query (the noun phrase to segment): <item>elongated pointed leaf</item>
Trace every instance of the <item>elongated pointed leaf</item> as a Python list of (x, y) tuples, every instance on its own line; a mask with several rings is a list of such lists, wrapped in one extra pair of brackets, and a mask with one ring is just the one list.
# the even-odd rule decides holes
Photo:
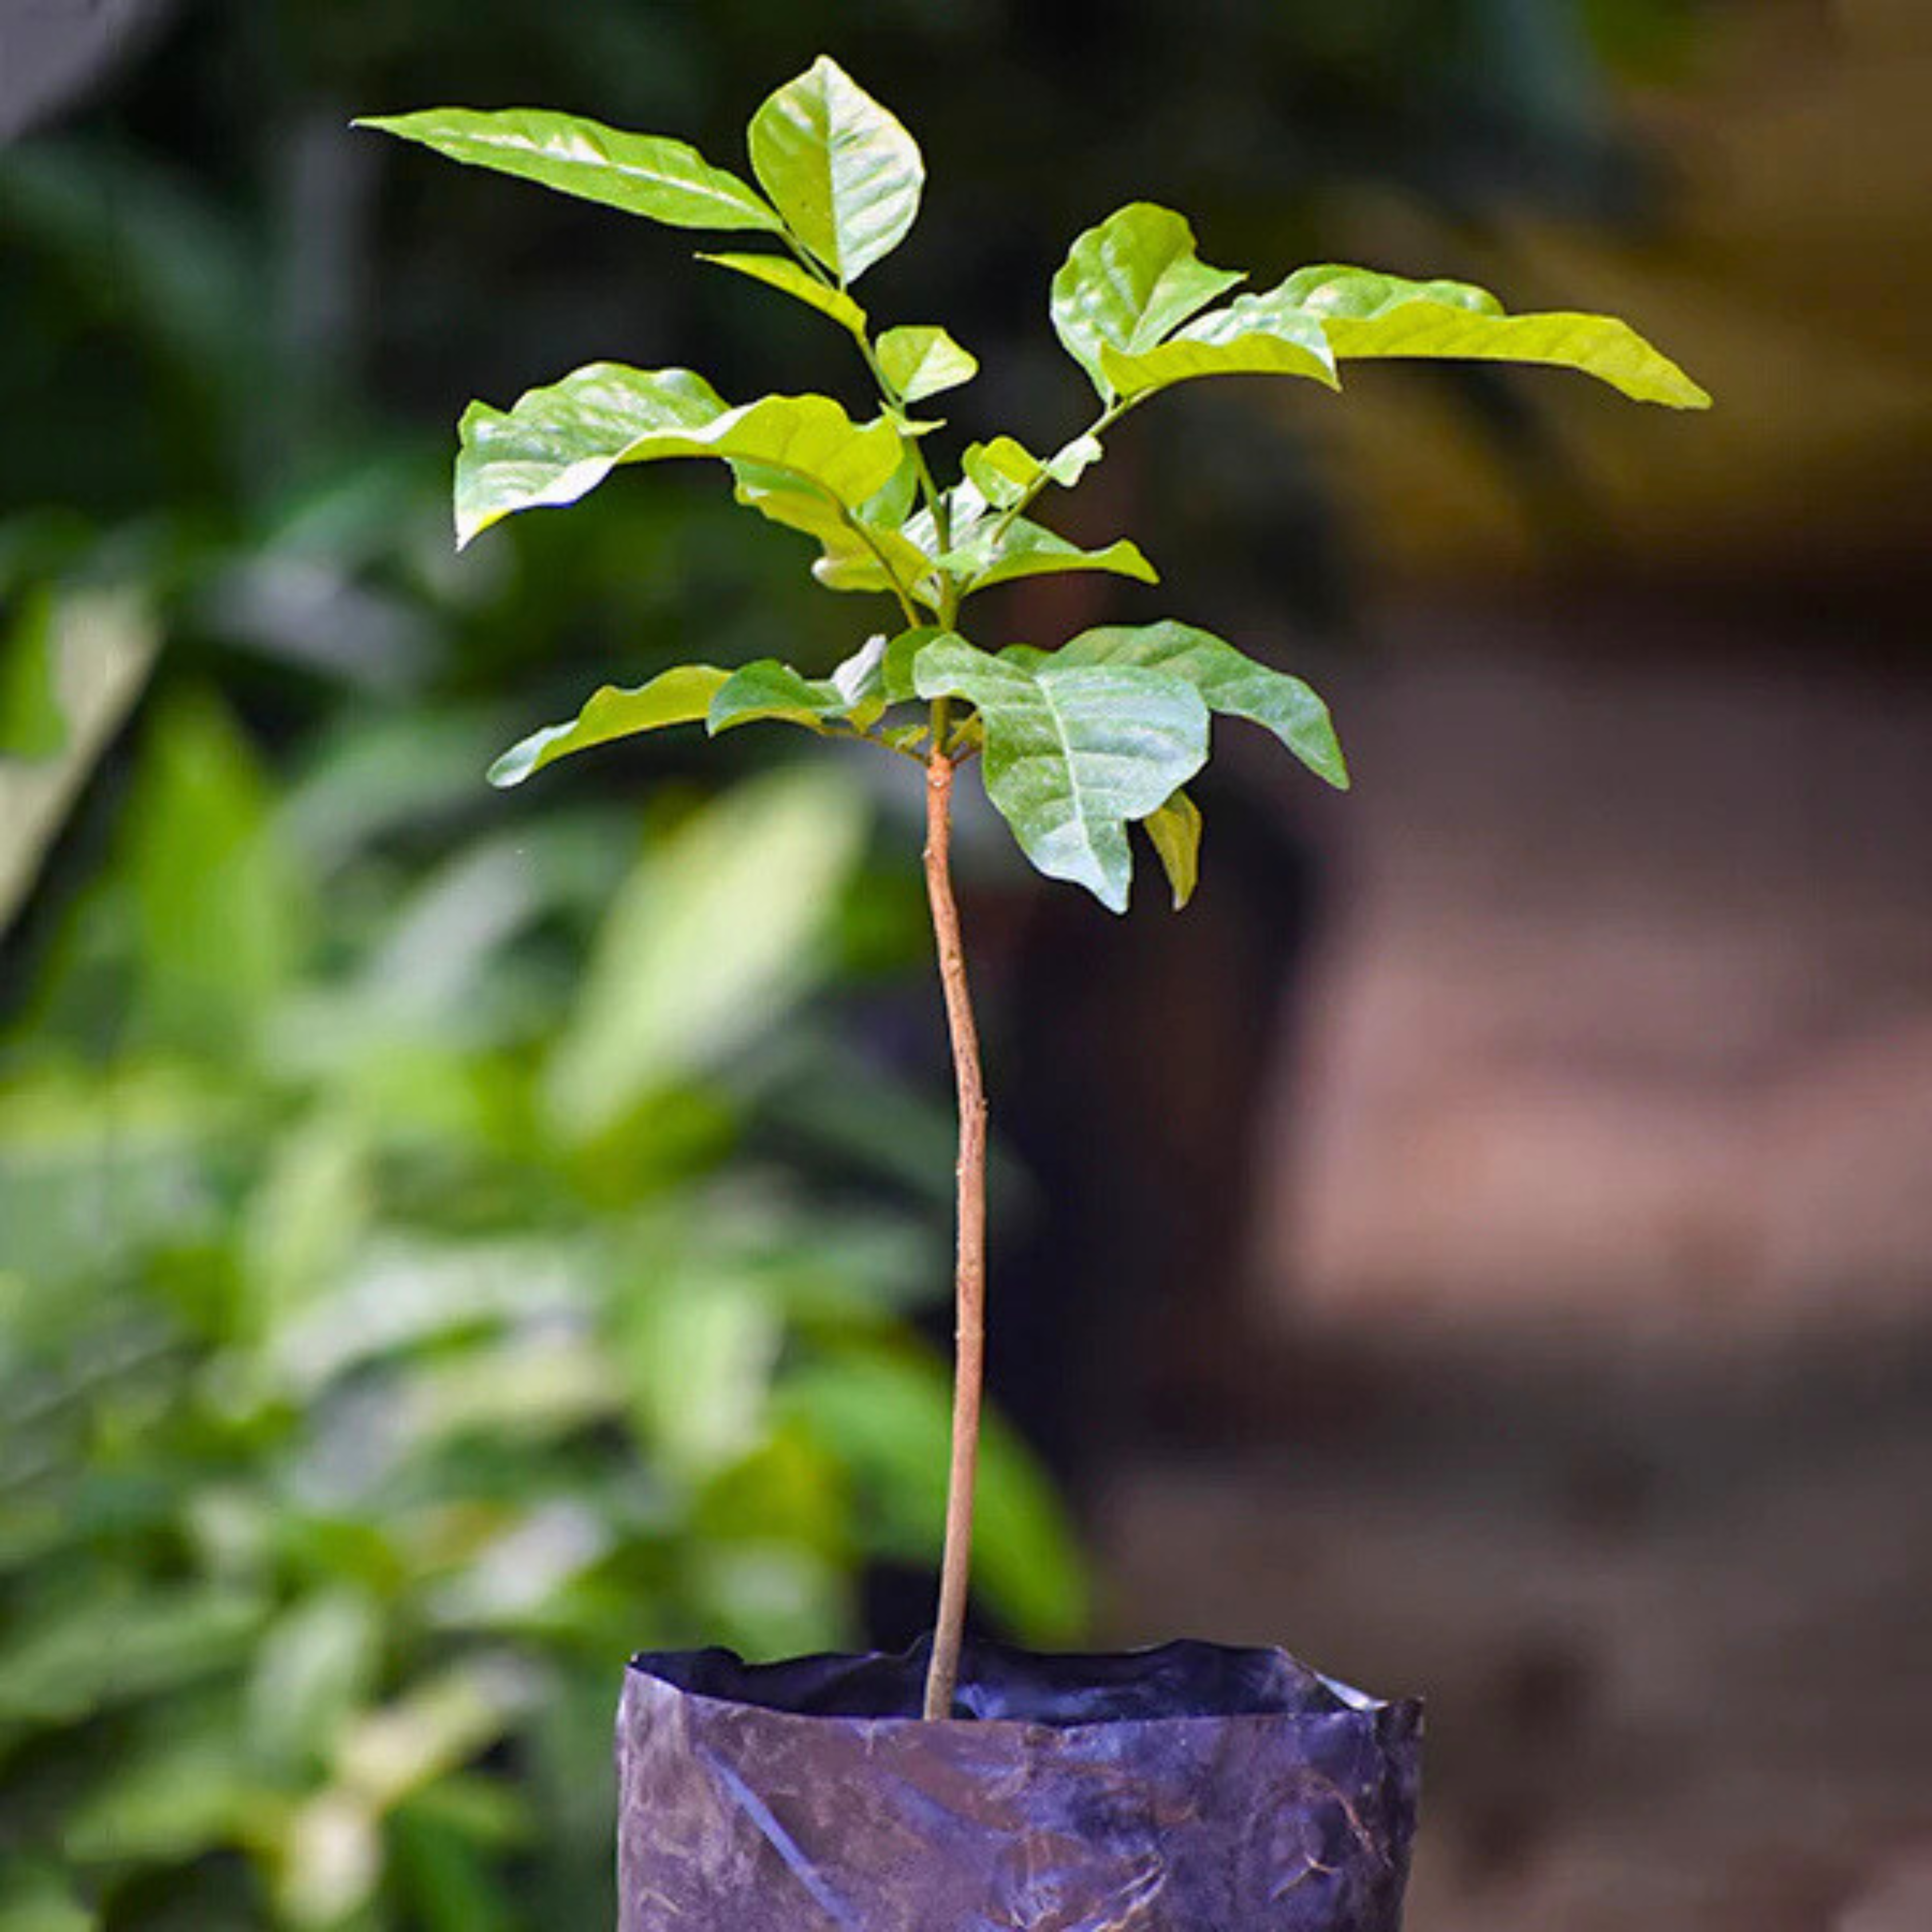
[(778, 88), (760, 106), (748, 130), (748, 148), (754, 174), (799, 240), (845, 285), (898, 244), (916, 218), (925, 176), (918, 146), (902, 124), (828, 57), (820, 56), (806, 73)]
[(1200, 811), (1184, 790), (1177, 790), (1159, 809), (1142, 821), (1169, 881), (1174, 910), (1184, 910), (1194, 894), (1198, 880), (1199, 850), (1203, 824)]
[(886, 377), (906, 402), (914, 402), (966, 383), (978, 374), (978, 359), (959, 344), (944, 328), (930, 326), (903, 326), (888, 330), (879, 338), (875, 352)]
[(1183, 678), (1196, 687), (1212, 711), (1257, 723), (1270, 731), (1312, 771), (1339, 790), (1348, 788), (1348, 773), (1327, 705), (1302, 680), (1251, 660), (1230, 644), (1203, 630), (1170, 620), (1145, 626), (1099, 627), (1080, 634), (1052, 655), (1053, 661), (1064, 664), (1144, 667)]
[(1190, 321), (1165, 342), (1135, 355), (1103, 344), (1100, 361), (1108, 380), (1124, 398), (1151, 393), (1180, 380), (1211, 376), (1263, 373), (1305, 377), (1337, 388), (1334, 356), (1319, 320), (1277, 290), (1264, 294), (1239, 296), (1228, 306)]
[(1276, 291), (1318, 319), (1335, 354), (1339, 358), (1420, 358), (1514, 362), (1576, 369), (1634, 399), (1684, 410), (1709, 407), (1709, 394), (1628, 324), (1614, 317), (1568, 311), (1508, 314), (1494, 295), (1472, 285), (1448, 281), (1418, 282), (1358, 268), (1323, 264), (1299, 270)]
[(1051, 315), (1055, 332), (1070, 355), (1082, 365), (1104, 398), (1114, 394), (1102, 352), (1108, 347), (1135, 356), (1154, 347), (1201, 308), (1244, 278), (1241, 272), (1214, 268), (1198, 260), (1190, 225), (1178, 213), (1148, 202), (1124, 207), (1076, 238), (1051, 286)]
[(1105, 572), (1149, 584), (1158, 582), (1158, 574), (1137, 547), (1129, 540), (1118, 540), (1096, 551), (1086, 551), (1054, 532), (1023, 518), (1016, 518), (1000, 532), (995, 524), (988, 523), (941, 560), (955, 574), (966, 591), (983, 590), (1004, 582), (1038, 575), (1091, 571)]
[(707, 710), (706, 729), (712, 736), (747, 723), (768, 720), (792, 723), (814, 731), (823, 731), (826, 721), (845, 716), (850, 704), (838, 686), (830, 680), (808, 680), (795, 669), (773, 658), (745, 664), (716, 692)]
[(1064, 664), (1055, 657), (990, 656), (955, 638), (927, 644), (914, 662), (916, 689), (922, 698), (963, 697), (978, 708), (985, 733), (984, 775), (988, 794), (1036, 868), (1048, 876), (1084, 885), (1114, 911), (1126, 909), (1133, 866), (1126, 826), (1158, 811), (1206, 760), (1208, 714), (1198, 692), (1185, 678), (1138, 666)]
[(425, 146), (452, 160), (518, 177), (666, 224), (682, 228), (783, 232), (779, 216), (752, 188), (730, 172), (709, 164), (695, 148), (675, 140), (614, 130), (592, 120), (545, 110), (513, 109), (491, 112), (446, 107), (394, 116), (364, 118), (353, 124)]
[(493, 786), (512, 788), (551, 763), (590, 747), (662, 728), (705, 719), (713, 697), (731, 674), (716, 667), (694, 664), (670, 669), (640, 687), (603, 686), (593, 694), (574, 720), (543, 728), (520, 741), (491, 764), (488, 776)]
[(770, 465), (742, 460), (732, 463), (737, 500), (773, 521), (816, 538), (822, 554), (812, 566), (814, 578), (830, 590), (856, 592), (890, 592), (896, 585), (917, 594), (916, 586), (933, 571), (932, 560), (898, 531), (832, 499), (808, 478)]
[[(578, 500), (621, 464), (687, 456), (713, 456), (783, 476), (788, 488), (746, 496), (766, 515), (815, 533), (827, 509), (836, 520), (878, 491), (898, 467), (902, 444), (890, 422), (855, 426), (838, 403), (822, 396), (768, 397), (735, 409), (726, 406), (701, 378), (687, 370), (645, 371), (600, 363), (524, 395), (508, 412), (476, 403), (464, 416), (456, 477), (457, 524), (460, 544), (517, 510)], [(802, 496), (819, 504), (809, 523), (794, 500)]]
[(849, 295), (820, 280), (790, 257), (771, 254), (699, 254), (698, 260), (727, 268), (782, 292), (829, 316), (857, 338), (863, 338), (868, 323), (865, 312)]

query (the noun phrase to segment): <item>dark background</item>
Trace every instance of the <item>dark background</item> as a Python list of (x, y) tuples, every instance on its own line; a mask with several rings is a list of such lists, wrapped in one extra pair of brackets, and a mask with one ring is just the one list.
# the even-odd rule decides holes
[(949, 400), (962, 440), (1010, 428), (1036, 447), (1080, 419), (1082, 384), (1045, 322), (1046, 284), (1082, 227), (1131, 199), (1186, 210), (1210, 261), (1250, 266), (1262, 285), (1308, 260), (1486, 283), (1519, 306), (1603, 308), (1629, 316), (1718, 398), (1708, 416), (1645, 410), (1554, 374), (1371, 368), (1337, 401), (1298, 385), (1206, 384), (1136, 417), (1064, 520), (1070, 535), (1132, 532), (1162, 568), (1159, 590), (1082, 578), (1016, 591), (997, 614), (1009, 637), (1051, 640), (1106, 616), (1187, 615), (1310, 675), (1333, 701), (1358, 779), (1345, 800), (1227, 733), (1202, 789), (1204, 884), (1176, 920), (1144, 881), (1121, 921), (1041, 884), (970, 816), (962, 843), (997, 1134), (994, 1370), (1003, 1435), (982, 1517), (982, 1605), (989, 1624), (1044, 1644), (1186, 1634), (1274, 1642), (1432, 1709), (1430, 1809), (1413, 1895), (1419, 1932), (1906, 1932), (1932, 1922), (1932, 688), (1922, 648), (1932, 390), (1921, 321), (1932, 278), (1931, 36), (1909, 0), (1377, 0), (1353, 5), (0, 4), (0, 1928), (466, 1928), (604, 1924), (608, 1711), (617, 1659), (640, 1643), (900, 1642), (927, 1616), (938, 1452), (950, 1150), (938, 1002), (924, 962), (916, 801), (895, 773), (740, 734), (716, 746), (680, 736), (572, 761), (522, 791), (490, 793), (488, 758), (531, 726), (668, 663), (776, 656), (827, 668), (870, 626), (860, 602), (808, 591), (799, 545), (737, 515), (716, 478), (682, 465), (495, 533), (458, 562), (446, 521), (450, 425), (464, 405), (608, 357), (701, 367), (727, 396), (818, 388), (861, 400), (842, 340), (805, 313), (688, 265), (682, 238), (350, 132), (353, 116), (437, 104), (552, 105), (694, 140), (727, 165), (767, 88), (822, 49), (909, 123), (931, 180), (912, 242), (868, 279), (875, 314), (944, 321), (987, 365)]

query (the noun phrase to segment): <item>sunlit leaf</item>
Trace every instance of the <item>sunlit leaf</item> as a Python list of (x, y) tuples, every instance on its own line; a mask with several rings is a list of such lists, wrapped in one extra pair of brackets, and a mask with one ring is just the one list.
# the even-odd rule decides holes
[(987, 792), (1035, 867), (1048, 876), (1084, 885), (1116, 912), (1126, 906), (1133, 863), (1126, 827), (1157, 811), (1206, 761), (1209, 714), (1199, 693), (1186, 679), (1144, 666), (1068, 664), (1036, 651), (990, 656), (956, 637), (928, 644), (915, 659), (916, 686), (922, 697), (961, 696), (978, 708), (985, 730), (984, 775)]
[(1508, 314), (1494, 296), (1472, 285), (1449, 281), (1419, 282), (1358, 268), (1321, 264), (1299, 270), (1275, 292), (1318, 320), (1338, 358), (1420, 358), (1512, 362), (1570, 368), (1592, 376), (1634, 399), (1681, 409), (1708, 408), (1711, 397), (1675, 364), (1620, 319), (1568, 311)]
[(976, 590), (1024, 578), (1068, 572), (1103, 572), (1150, 584), (1158, 582), (1158, 574), (1134, 543), (1122, 538), (1095, 551), (1086, 551), (1054, 532), (1023, 518), (1015, 518), (1003, 529), (989, 521), (941, 560), (967, 590)]
[(1133, 356), (1151, 349), (1194, 314), (1244, 278), (1241, 272), (1216, 269), (1198, 260), (1191, 226), (1179, 214), (1144, 202), (1123, 208), (1077, 238), (1052, 284), (1051, 315), (1056, 333), (1069, 353), (1085, 369), (1103, 398), (1114, 394), (1102, 354), (1106, 347)]
[(903, 125), (828, 57), (820, 56), (806, 72), (780, 87), (760, 106), (748, 130), (749, 153), (758, 179), (805, 248), (847, 285), (902, 241), (916, 216), (924, 176), (920, 149)]
[(838, 402), (822, 395), (768, 396), (736, 408), (726, 407), (704, 380), (685, 370), (646, 371), (600, 363), (524, 395), (508, 412), (475, 403), (464, 416), (455, 482), (459, 544), (509, 514), (537, 506), (562, 504), (580, 499), (620, 464), (682, 457), (716, 457), (751, 469), (738, 475), (740, 496), (772, 519), (818, 535), (826, 521), (850, 517), (888, 482), (899, 464), (903, 443), (889, 421), (855, 425)]
[(778, 215), (751, 186), (728, 170), (710, 165), (694, 148), (674, 140), (614, 129), (580, 117), (545, 110), (513, 109), (489, 112), (447, 107), (388, 117), (365, 117), (353, 124), (425, 146), (452, 160), (512, 176), (667, 224), (684, 228), (782, 232)]
[(790, 257), (773, 254), (700, 254), (698, 260), (729, 269), (781, 291), (826, 314), (857, 338), (863, 338), (866, 327), (866, 313), (850, 296), (821, 280)]
[(968, 382), (978, 374), (977, 358), (956, 342), (944, 328), (929, 326), (902, 326), (886, 331), (878, 340), (875, 351), (881, 370), (904, 401), (916, 401)]
[(1162, 806), (1142, 821), (1169, 880), (1175, 910), (1184, 909), (1192, 898), (1197, 884), (1202, 820), (1199, 810), (1184, 790), (1177, 790)]
[(962, 470), (992, 506), (1009, 508), (1043, 478), (1070, 488), (1104, 452), (1099, 440), (1089, 434), (1076, 438), (1044, 461), (1010, 436), (1000, 435), (985, 443), (975, 442), (968, 447), (962, 458)]
[(1166, 341), (1135, 354), (1103, 344), (1100, 353), (1102, 370), (1121, 396), (1132, 397), (1154, 392), (1180, 380), (1210, 376), (1259, 374), (1302, 376), (1336, 388), (1334, 358), (1318, 320), (1279, 290), (1238, 296), (1226, 307), (1189, 322)]
[(808, 680), (793, 668), (774, 659), (764, 659), (740, 667), (716, 692), (708, 710), (707, 730), (714, 735), (742, 724), (760, 721), (785, 722), (821, 732), (828, 721), (844, 717), (850, 706), (838, 686), (829, 680)]
[[(1148, 626), (1099, 627), (1082, 633), (1051, 655), (1055, 664), (1142, 667), (1184, 678), (1195, 686), (1212, 711), (1257, 723), (1270, 731), (1312, 771), (1337, 789), (1348, 788), (1347, 767), (1326, 704), (1303, 680), (1250, 659), (1227, 642), (1196, 627), (1166, 620)], [(1022, 658), (1040, 655), (1022, 650)]]
[(489, 782), (500, 788), (512, 787), (553, 762), (590, 747), (670, 725), (704, 720), (713, 698), (731, 674), (719, 668), (694, 664), (668, 670), (639, 687), (602, 686), (590, 697), (574, 719), (539, 730), (503, 753), (488, 769)]

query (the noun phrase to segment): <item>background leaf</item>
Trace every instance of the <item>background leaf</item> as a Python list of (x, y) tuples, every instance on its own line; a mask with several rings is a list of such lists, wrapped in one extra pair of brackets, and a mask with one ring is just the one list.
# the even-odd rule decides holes
[(1132, 356), (1152, 348), (1206, 304), (1244, 278), (1241, 272), (1215, 269), (1198, 260), (1191, 226), (1180, 214), (1142, 202), (1124, 207), (1076, 238), (1052, 284), (1050, 310), (1054, 328), (1068, 353), (1086, 370), (1103, 398), (1114, 393), (1101, 352), (1107, 346)]
[(924, 176), (920, 150), (904, 127), (828, 57), (821, 56), (806, 73), (777, 89), (760, 105), (749, 127), (748, 145), (754, 172), (799, 240), (846, 286), (901, 242), (916, 219)]
[(1132, 871), (1126, 825), (1155, 812), (1206, 762), (1208, 710), (1191, 682), (1161, 670), (1138, 667), (1068, 664), (1034, 650), (992, 656), (955, 638), (928, 644), (915, 660), (916, 685), (922, 697), (963, 696), (978, 708), (985, 729), (984, 776), (987, 792), (1035, 867), (1048, 876), (1084, 885), (1114, 911), (1126, 910)]
[(695, 148), (676, 140), (618, 130), (586, 118), (547, 110), (515, 109), (488, 112), (446, 107), (388, 117), (365, 117), (353, 124), (423, 145), (454, 160), (517, 177), (670, 226), (682, 228), (783, 232), (780, 218), (753, 189), (732, 172), (708, 164)]

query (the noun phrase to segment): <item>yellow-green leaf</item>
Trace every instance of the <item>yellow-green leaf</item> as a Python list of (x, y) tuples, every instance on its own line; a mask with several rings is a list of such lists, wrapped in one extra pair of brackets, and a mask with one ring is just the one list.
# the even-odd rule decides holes
[(694, 664), (670, 669), (640, 687), (602, 686), (585, 704), (574, 719), (539, 730), (518, 742), (492, 764), (488, 776), (493, 786), (510, 788), (560, 758), (596, 746), (676, 724), (703, 721), (713, 698), (731, 674), (719, 668)]
[(1199, 810), (1184, 790), (1177, 790), (1160, 808), (1142, 821), (1169, 881), (1175, 910), (1184, 909), (1191, 899), (1197, 886), (1202, 820)]
[(724, 268), (778, 290), (826, 315), (856, 337), (862, 339), (868, 324), (865, 312), (848, 294), (820, 280), (791, 258), (775, 254), (700, 253), (697, 260)]

